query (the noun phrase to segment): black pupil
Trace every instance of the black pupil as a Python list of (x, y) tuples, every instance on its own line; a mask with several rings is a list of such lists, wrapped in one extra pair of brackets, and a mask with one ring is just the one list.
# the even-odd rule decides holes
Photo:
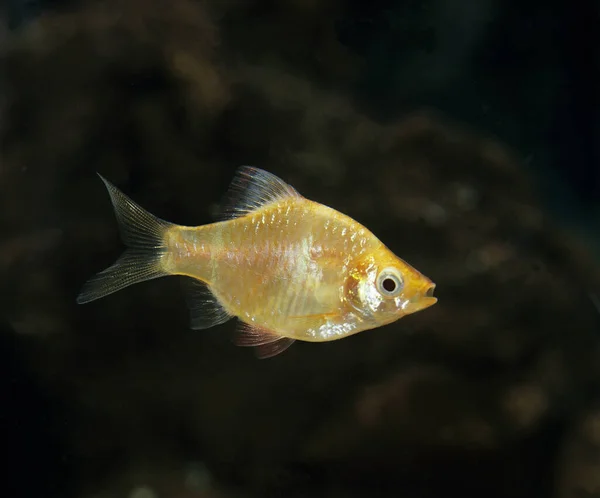
[(394, 279), (390, 278), (387, 278), (383, 280), (382, 285), (384, 290), (391, 293), (395, 291), (396, 289), (396, 283)]

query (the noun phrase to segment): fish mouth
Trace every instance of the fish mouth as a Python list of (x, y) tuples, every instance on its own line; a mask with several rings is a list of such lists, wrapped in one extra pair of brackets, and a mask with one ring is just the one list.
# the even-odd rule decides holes
[(432, 298), (435, 296), (433, 295), (436, 285), (432, 283), (427, 287), (426, 288), (424, 294), (423, 292), (424, 297), (428, 297)]
[(417, 304), (420, 305), (420, 309), (424, 309), (431, 306), (436, 303), (437, 303), (438, 299), (434, 295), (434, 291), (437, 286), (433, 283), (429, 283), (420, 294), (420, 295), (417, 299)]
[(423, 310), (437, 303), (438, 299), (434, 296), (434, 292), (436, 285), (433, 283), (429, 282), (409, 301), (408, 305), (404, 307), (404, 312), (408, 314)]

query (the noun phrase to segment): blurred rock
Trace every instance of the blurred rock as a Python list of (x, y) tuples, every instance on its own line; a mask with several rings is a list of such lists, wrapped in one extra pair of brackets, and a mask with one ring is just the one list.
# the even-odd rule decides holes
[[(305, 78), (320, 86), (333, 87), (337, 93), (349, 90), (357, 80), (361, 59), (352, 54), (349, 49), (340, 42), (337, 35), (338, 21), (347, 9), (347, 2), (340, 0), (231, 0), (227, 1), (211, 0), (206, 2), (218, 23), (222, 36), (221, 55), (230, 61), (273, 68)], [(280, 86), (281, 90), (285, 91), (286, 86)]]
[(596, 407), (579, 414), (575, 419), (569, 431), (567, 442), (561, 452), (558, 464), (561, 471), (556, 481), (557, 487), (556, 496), (560, 498), (572, 497), (585, 498), (594, 498), (600, 495), (600, 439), (599, 435), (600, 412)]

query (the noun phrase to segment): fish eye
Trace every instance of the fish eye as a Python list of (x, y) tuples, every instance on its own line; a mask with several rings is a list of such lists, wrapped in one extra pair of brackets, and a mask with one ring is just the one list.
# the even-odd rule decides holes
[(376, 282), (378, 291), (385, 296), (396, 296), (402, 291), (404, 283), (401, 274), (394, 268), (387, 268), (380, 272)]

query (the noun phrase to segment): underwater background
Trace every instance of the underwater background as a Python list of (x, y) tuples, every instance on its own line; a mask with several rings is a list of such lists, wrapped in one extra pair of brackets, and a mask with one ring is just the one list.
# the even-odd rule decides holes
[[(8, 0), (0, 4), (0, 290), (1, 497), (152, 498), (541, 497), (600, 498), (600, 6), (597, 2), (472, 0)], [(237, 166), (252, 164), (278, 175), (308, 197), (352, 216), (437, 284), (437, 305), (385, 327), (324, 344), (298, 343), (281, 355), (265, 361), (230, 343), (235, 321), (204, 331), (189, 330), (189, 317), (177, 277), (134, 286), (99, 302), (79, 307), (74, 300), (86, 279), (113, 262), (123, 249), (110, 203), (97, 171), (156, 216), (185, 225), (211, 223)]]

